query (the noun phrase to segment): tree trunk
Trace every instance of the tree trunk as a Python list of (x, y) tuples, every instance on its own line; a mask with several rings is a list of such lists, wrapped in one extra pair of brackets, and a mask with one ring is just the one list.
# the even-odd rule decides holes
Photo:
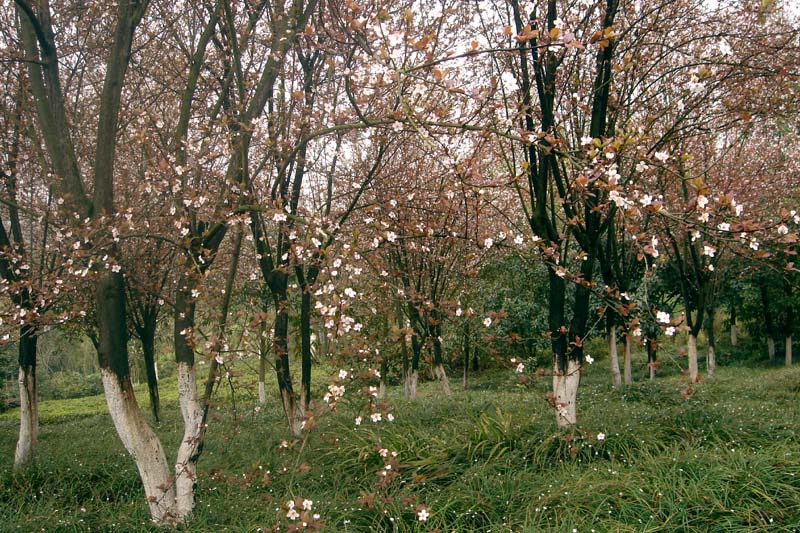
[(785, 336), (785, 366), (792, 366), (792, 359), (793, 355), (792, 350), (792, 335)]
[(768, 355), (770, 361), (774, 361), (776, 357), (776, 350), (775, 341), (770, 335), (767, 339)]
[[(175, 355), (179, 403), (184, 425), (184, 434), (178, 448), (175, 464), (175, 477), (176, 499), (175, 519), (179, 522), (186, 522), (195, 507), (196, 465), (202, 447), (203, 431), (203, 408), (198, 399), (196, 387), (194, 340), (193, 332), (195, 325), (196, 303), (190, 294), (195, 286), (195, 277), (190, 274), (183, 274), (179, 280), (179, 288), (176, 294), (173, 339)], [(211, 360), (210, 374), (215, 374), (216, 362)]]
[(37, 333), (34, 327), (26, 325), (21, 328), (19, 343), (19, 370), (20, 420), (19, 435), (15, 451), (14, 468), (18, 468), (29, 462), (34, 456), (38, 433), (38, 404), (36, 375)]
[(266, 324), (263, 318), (260, 324), (259, 341), (259, 360), (258, 383), (258, 397), (259, 405), (266, 405), (266, 394), (265, 383), (267, 363), (267, 354), (268, 356), (266, 333)]
[(388, 364), (387, 358), (385, 353), (381, 355), (380, 366), (379, 390), (378, 395), (378, 399), (386, 399), (387, 386)]
[(276, 312), (274, 324), (273, 351), (274, 355), (277, 380), (282, 403), (291, 434), (296, 437), (302, 436), (302, 422), (304, 414), (293, 389), (289, 364), (288, 347), (288, 325), (289, 317), (287, 308), (288, 304), (285, 293), (278, 293), (275, 304)]
[(690, 332), (688, 338), (688, 345), (687, 349), (688, 353), (688, 363), (689, 375), (691, 383), (697, 382), (698, 378), (698, 364), (697, 343), (697, 339), (696, 335)]
[(632, 385), (632, 370), (631, 351), (632, 341), (630, 333), (626, 333), (624, 341), (624, 381), (625, 385)]
[(463, 353), (464, 357), (463, 362), (464, 366), (463, 371), (462, 388), (466, 390), (468, 386), (468, 371), (470, 363), (470, 353), (471, 349), (470, 342), (470, 336), (469, 321), (465, 320), (464, 324), (463, 343)]
[(301, 301), (300, 332), (301, 340), (301, 382), (300, 405), (300, 411), (304, 413), (308, 412), (311, 406), (311, 379), (312, 361), (311, 338), (311, 295), (309, 287), (301, 285), (302, 290)]
[(158, 523), (168, 523), (176, 520), (175, 511), (176, 492), (175, 485), (172, 481), (164, 450), (158, 438), (146, 422), (139, 409), (129, 377), (125, 376), (121, 377), (108, 368), (101, 368), (101, 375), (108, 408), (115, 428), (124, 446), (135, 462), (141, 478), (152, 519)]
[(177, 452), (175, 471), (176, 503), (176, 517), (178, 522), (185, 522), (192, 513), (195, 506), (195, 495), (197, 480), (196, 467), (202, 445), (203, 429), (203, 410), (198, 400), (194, 365), (180, 360), (177, 365), (178, 394), (181, 412), (184, 423), (184, 434)]
[(622, 378), (620, 370), (615, 326), (609, 325), (607, 329), (607, 335), (609, 358), (612, 381), (613, 388), (620, 388), (622, 383)]
[(158, 386), (158, 380), (155, 362), (155, 328), (151, 330), (145, 328), (140, 334), (140, 339), (142, 347), (146, 373), (151, 411), (156, 422), (160, 422), (160, 402)]
[(713, 378), (716, 370), (715, 347), (714, 321), (715, 319), (715, 309), (709, 308), (707, 312), (706, 329), (706, 334), (708, 343), (707, 360), (707, 374), (709, 378)]
[(416, 333), (412, 335), (412, 351), (411, 368), (406, 378), (405, 385), (405, 395), (407, 400), (416, 400), (417, 394), (417, 389), (419, 362), (422, 346)]
[(648, 360), (648, 364), (650, 380), (654, 380), (656, 376), (657, 360), (657, 343), (656, 339), (652, 337), (648, 337), (647, 342)]
[(738, 346), (738, 334), (736, 322), (737, 316), (736, 312), (736, 308), (734, 305), (730, 305), (730, 334), (731, 346)]
[(431, 328), (431, 336), (433, 343), (433, 349), (434, 371), (436, 378), (440, 381), (443, 391), (447, 396), (451, 396), (452, 394), (449, 384), (449, 380), (443, 365), (442, 340), (441, 338), (439, 324)]
[(557, 366), (554, 368), (553, 381), (553, 385), (556, 417), (556, 421), (559, 428), (566, 428), (574, 426), (577, 422), (577, 414), (576, 410), (577, 400), (577, 393), (580, 380), (580, 365), (573, 360), (569, 360), (566, 373), (560, 372)]

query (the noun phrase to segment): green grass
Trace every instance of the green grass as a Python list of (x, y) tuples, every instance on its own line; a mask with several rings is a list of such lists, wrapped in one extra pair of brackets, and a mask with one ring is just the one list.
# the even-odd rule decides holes
[[(248, 382), (238, 392), (235, 413), (228, 398), (214, 411), (205, 452), (201, 459), (197, 509), (189, 531), (254, 531), (287, 524), (282, 504), (293, 497), (312, 499), (324, 531), (609, 531), (800, 531), (800, 457), (798, 407), (800, 369), (721, 367), (716, 378), (695, 386), (691, 398), (683, 400), (684, 377), (666, 367), (656, 382), (641, 381), (619, 392), (610, 388), (604, 362), (598, 362), (585, 374), (579, 398), (579, 429), (567, 434), (558, 432), (544, 395), (550, 380), (542, 377), (528, 389), (517, 387), (509, 371), (493, 371), (472, 379), (470, 391), (455, 390), (451, 398), (442, 397), (437, 383), (422, 383), (418, 402), (405, 402), (398, 387), (390, 390), (389, 404), (396, 421), (353, 425), (361, 404), (345, 400), (336, 412), (323, 417), (306, 442), (281, 449), (281, 440), (289, 440), (274, 389), (267, 408), (256, 411)], [(5, 531), (156, 531), (149, 521), (135, 467), (118, 442), (102, 397), (43, 402), (39, 454), (35, 464), (16, 474), (10, 468), (16, 434), (15, 412), (0, 415), (0, 527)], [(181, 435), (174, 382), (162, 383), (165, 419), (156, 429), (172, 457)], [(381, 447), (398, 453), (392, 470), (400, 472), (387, 486), (377, 486), (385, 461), (379, 454)], [(420, 504), (431, 513), (425, 524), (415, 519)]]

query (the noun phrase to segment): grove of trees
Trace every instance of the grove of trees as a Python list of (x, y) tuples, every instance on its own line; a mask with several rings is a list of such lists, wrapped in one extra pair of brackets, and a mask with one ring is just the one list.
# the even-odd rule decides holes
[[(715, 317), (726, 315), (734, 345), (738, 323), (763, 342), (764, 353), (791, 366), (800, 280), (797, 258), (800, 218), (800, 17), (790, 1), (616, 0), (343, 0), (201, 0), (174, 3), (157, 0), (5, 0), (0, 15), (2, 183), (0, 187), (0, 343), (18, 353), (20, 424), (14, 466), (22, 468), (34, 459), (37, 445), (39, 340), (50, 333), (91, 340), (115, 432), (137, 466), (153, 521), (178, 524), (191, 520), (201, 458), (214, 391), (244, 352), (256, 354), (260, 403), (285, 412), (287, 434), (300, 437), (344, 394), (351, 366), (381, 380), (379, 399), (368, 394), (368, 412), (385, 416), (385, 385), (401, 382), (409, 400), (426, 370), (450, 393), (449, 369), (463, 368), (463, 385), (480, 364), (516, 369), (521, 383), (545, 375), (552, 379), (551, 404), (556, 425), (566, 431), (580, 423), (580, 372), (594, 360), (585, 348), (592, 337), (606, 337), (610, 382), (615, 388), (631, 382), (631, 350), (645, 347), (651, 380), (657, 377), (659, 341), (685, 333), (687, 388), (715, 375)], [(174, 358), (184, 437), (177, 443), (162, 443), (151, 426), (159, 421), (158, 347), (166, 345)], [(150, 414), (139, 403), (132, 385), (133, 349), (142, 354)], [(324, 397), (312, 383), (312, 367), (319, 364), (334, 373)], [(262, 385), (273, 368), (281, 399), (268, 402)], [(707, 338), (706, 370), (698, 366), (698, 335)], [(177, 446), (171, 465), (164, 446)]]

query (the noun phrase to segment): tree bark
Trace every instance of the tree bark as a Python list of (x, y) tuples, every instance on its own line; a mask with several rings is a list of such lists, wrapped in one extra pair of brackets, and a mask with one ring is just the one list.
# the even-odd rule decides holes
[(697, 336), (690, 332), (688, 338), (688, 344), (687, 348), (688, 356), (688, 363), (689, 375), (691, 383), (694, 383), (698, 381), (698, 373), (699, 375), (698, 366), (697, 341)]
[(464, 367), (463, 370), (462, 387), (465, 391), (468, 387), (468, 373), (470, 362), (470, 354), (471, 350), (470, 341), (470, 335), (469, 320), (464, 320), (463, 345), (463, 363)]
[(624, 343), (624, 381), (625, 385), (632, 385), (632, 368), (631, 353), (632, 341), (631, 334), (626, 332)]
[(562, 373), (554, 373), (553, 378), (553, 385), (557, 427), (562, 428), (566, 428), (574, 426), (577, 422), (577, 413), (576, 409), (577, 401), (577, 393), (580, 380), (580, 365), (573, 360), (569, 360), (566, 372)]
[(449, 384), (449, 380), (443, 364), (443, 355), (441, 333), (440, 325), (438, 323), (431, 326), (430, 335), (433, 345), (433, 351), (434, 373), (441, 384), (443, 392), (448, 396), (451, 396), (452, 394)]
[(121, 377), (112, 370), (104, 367), (101, 371), (106, 400), (113, 423), (122, 443), (135, 462), (141, 478), (152, 519), (159, 523), (168, 523), (176, 520), (175, 511), (176, 492), (175, 485), (171, 480), (170, 471), (161, 442), (144, 419), (138, 406), (130, 380), (127, 375)]
[(715, 310), (713, 307), (708, 309), (706, 323), (706, 333), (708, 345), (707, 352), (707, 374), (709, 378), (713, 378), (715, 376), (716, 366), (716, 348), (714, 326), (715, 314)]
[(139, 332), (143, 353), (151, 410), (155, 421), (160, 422), (160, 402), (158, 386), (158, 380), (155, 359), (155, 326), (152, 330), (148, 329)]
[(657, 342), (655, 338), (651, 337), (647, 339), (648, 363), (650, 380), (654, 380), (656, 376), (657, 360)]
[(266, 405), (266, 388), (265, 386), (266, 370), (268, 364), (267, 359), (268, 354), (266, 332), (266, 322), (262, 319), (259, 330), (259, 359), (258, 382), (258, 397), (259, 405)]
[(609, 358), (610, 368), (612, 379), (612, 384), (614, 388), (620, 388), (622, 384), (622, 378), (620, 370), (617, 345), (616, 330), (612, 320), (610, 318), (607, 330), (607, 335)]
[(785, 366), (790, 367), (792, 364), (792, 360), (793, 356), (792, 349), (792, 335), (785, 336)]
[(767, 340), (768, 356), (770, 361), (774, 361), (776, 357), (776, 351), (775, 340), (771, 336), (767, 338)]
[(36, 375), (37, 333), (34, 327), (26, 325), (21, 328), (19, 343), (19, 374), (20, 412), (20, 423), (18, 439), (15, 451), (14, 468), (19, 468), (31, 461), (34, 455), (37, 441), (39, 420), (38, 415), (38, 404)]
[(411, 368), (406, 378), (405, 387), (405, 393), (406, 399), (412, 400), (416, 400), (417, 394), (417, 387), (419, 372), (419, 362), (422, 349), (422, 345), (418, 337), (415, 332), (412, 336), (412, 351)]
[(738, 334), (736, 321), (737, 319), (736, 306), (731, 303), (730, 308), (730, 334), (731, 346), (738, 346)]

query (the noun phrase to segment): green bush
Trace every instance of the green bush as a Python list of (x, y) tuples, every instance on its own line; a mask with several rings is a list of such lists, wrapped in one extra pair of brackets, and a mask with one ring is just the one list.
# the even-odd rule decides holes
[(78, 398), (93, 395), (102, 394), (103, 390), (101, 376), (97, 373), (86, 375), (72, 371), (59, 371), (39, 380), (39, 395), (42, 400)]

